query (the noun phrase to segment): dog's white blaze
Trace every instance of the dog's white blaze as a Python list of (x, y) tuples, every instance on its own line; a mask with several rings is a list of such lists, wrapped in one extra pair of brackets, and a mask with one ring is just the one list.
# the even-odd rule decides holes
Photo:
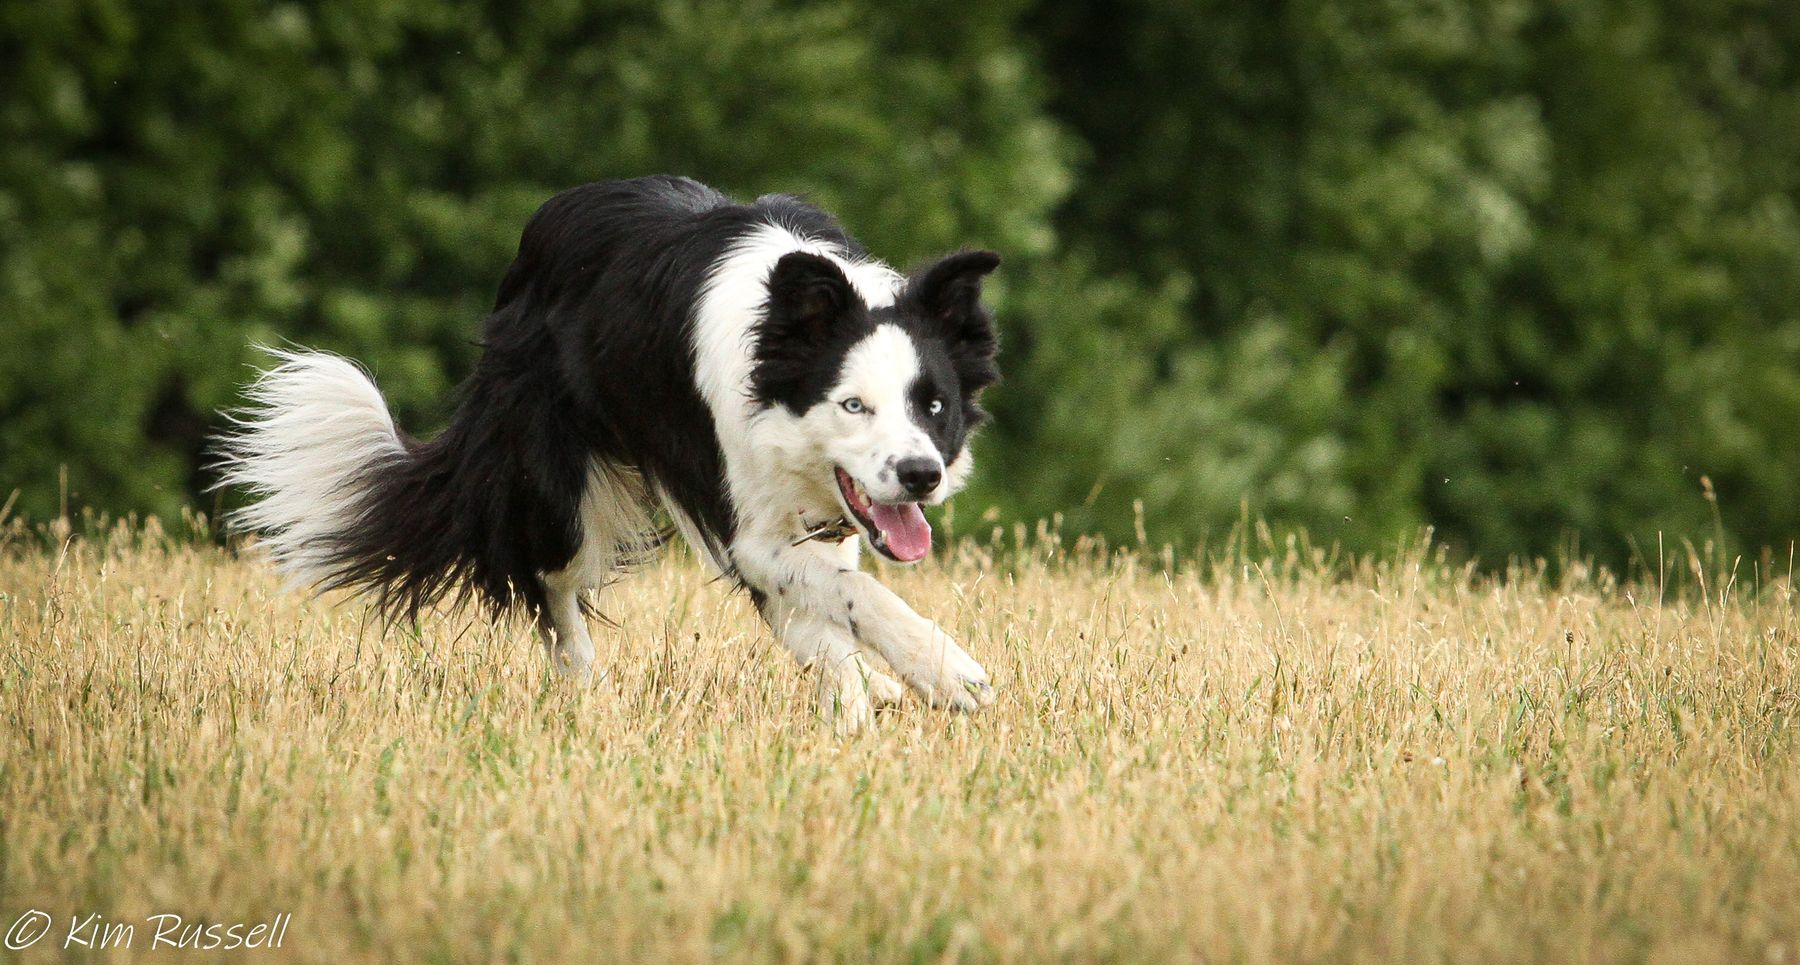
[[(898, 327), (885, 323), (847, 352), (839, 383), (828, 396), (829, 407), (816, 407), (804, 420), (819, 445), (832, 462), (848, 471), (877, 501), (894, 502), (909, 498), (892, 471), (899, 459), (928, 458), (937, 463), (939, 456), (931, 440), (914, 420), (908, 392), (920, 376), (921, 364), (912, 339)], [(839, 403), (851, 395), (863, 400), (866, 411), (860, 414), (846, 413)]]
[(898, 326), (883, 323), (846, 353), (839, 384), (832, 394), (834, 403), (846, 395), (858, 396), (874, 414), (874, 420), (891, 429), (910, 429), (922, 437), (911, 420), (906, 393), (919, 376), (920, 361), (912, 340)]
[(261, 533), (261, 547), (294, 586), (314, 583), (330, 575), (337, 536), (356, 525), (368, 469), (384, 460), (405, 458), (406, 453), (381, 393), (355, 363), (330, 353), (269, 350), (280, 364), (264, 373), (248, 390), (249, 407), (231, 417), (238, 429), (222, 440), (221, 486), (243, 487), (257, 500), (229, 516), (231, 527)]

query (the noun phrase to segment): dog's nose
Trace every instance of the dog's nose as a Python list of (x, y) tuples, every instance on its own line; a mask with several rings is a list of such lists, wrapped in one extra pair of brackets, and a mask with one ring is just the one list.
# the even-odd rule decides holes
[(900, 461), (896, 466), (897, 479), (907, 492), (916, 497), (922, 497), (935, 490), (942, 478), (942, 471), (937, 461), (929, 458), (908, 458)]

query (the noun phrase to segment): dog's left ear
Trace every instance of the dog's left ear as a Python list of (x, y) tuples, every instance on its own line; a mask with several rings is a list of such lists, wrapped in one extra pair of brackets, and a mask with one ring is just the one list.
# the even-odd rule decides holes
[(914, 310), (943, 329), (945, 335), (953, 338), (968, 337), (971, 326), (984, 330), (990, 327), (989, 319), (980, 304), (982, 279), (1000, 265), (1000, 256), (993, 251), (978, 250), (949, 255), (915, 275), (907, 286), (906, 299)]

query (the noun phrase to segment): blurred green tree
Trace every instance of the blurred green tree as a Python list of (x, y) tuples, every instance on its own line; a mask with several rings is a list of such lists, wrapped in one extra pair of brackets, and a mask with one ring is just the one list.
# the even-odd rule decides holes
[(1571, 535), (1611, 562), (1657, 532), (1709, 536), (1715, 527), (1699, 478), (1709, 476), (1735, 545), (1784, 547), (1800, 533), (1800, 345), (1800, 8), (1768, 0), (1397, 0), (1385, 3), (1030, 3), (543, 0), (539, 4), (38, 0), (0, 6), (0, 501), (16, 486), (27, 514), (55, 513), (62, 466), (76, 504), (165, 512), (201, 497), (200, 445), (249, 372), (250, 343), (288, 341), (341, 351), (369, 364), (409, 430), (431, 432), (476, 353), (471, 341), (527, 215), (554, 191), (584, 181), (662, 171), (689, 173), (742, 196), (796, 189), (827, 205), (882, 255), (903, 265), (959, 245), (992, 245), (1010, 257), (996, 284), (1009, 370), (962, 521), (992, 506), (1000, 521), (1064, 513), (1067, 528), (1131, 539), (1140, 499), (1155, 542), (1218, 535), (1249, 510), (1364, 550), (1425, 525), (1486, 561), (1556, 552)]
[[(1207, 479), (1240, 455), (1241, 490), (1256, 511), (1311, 524), (1315, 535), (1365, 549), (1426, 522), (1452, 543), (1489, 560), (1555, 553), (1571, 535), (1610, 562), (1659, 531), (1699, 537), (1714, 533), (1700, 478), (1709, 474), (1739, 545), (1785, 547), (1800, 534), (1800, 447), (1789, 441), (1800, 414), (1800, 221), (1794, 206), (1800, 184), (1800, 16), (1790, 4), (1688, 0), (1231, 4), (1131, 0), (1106, 6), (1043, 4), (1034, 15), (1054, 111), (1090, 149), (1058, 226), (1098, 254), (1100, 269), (1186, 292), (1173, 319), (1135, 329), (1129, 357), (1157, 356), (1128, 454), (1106, 456), (1110, 465), (1170, 463), (1145, 489), (1165, 533), (1192, 538), (1238, 512)], [(1188, 357), (1236, 377), (1190, 393)], [(1278, 372), (1292, 391), (1260, 394), (1246, 368)], [(1044, 496), (1052, 506), (1081, 498), (1078, 480)], [(1236, 438), (1265, 425), (1267, 445)], [(1279, 404), (1235, 411), (1257, 397)]]
[(956, 4), (935, 0), (819, 6), (691, 0), (630, 3), (319, 2), (46, 0), (0, 8), (0, 318), (0, 483), (22, 489), (21, 511), (42, 515), (57, 511), (59, 467), (66, 466), (73, 500), (110, 509), (170, 512), (199, 496), (202, 438), (248, 375), (252, 342), (292, 342), (339, 351), (368, 363), (407, 428), (427, 432), (446, 415), (454, 381), (471, 365), (477, 329), (528, 215), (553, 192), (585, 181), (666, 171), (690, 174), (741, 196), (796, 189), (832, 208), (879, 252), (902, 263), (975, 242), (1028, 257), (1050, 252), (1049, 212), (1066, 190), (1069, 146), (1040, 110), (1040, 84), (1015, 40), (1018, 3)]

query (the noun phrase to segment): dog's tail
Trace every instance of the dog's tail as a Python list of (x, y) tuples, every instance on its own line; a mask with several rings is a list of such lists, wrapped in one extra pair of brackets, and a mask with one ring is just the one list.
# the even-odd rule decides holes
[(247, 389), (248, 407), (230, 415), (235, 428), (218, 439), (217, 487), (241, 487), (254, 501), (225, 517), (229, 529), (258, 534), (260, 546), (294, 585), (371, 590), (389, 618), (411, 615), (456, 587), (473, 562), (457, 543), (456, 526), (441, 474), (434, 473), (428, 449), (400, 434), (378, 389), (362, 369), (344, 357), (322, 352), (270, 350), (277, 363)]

